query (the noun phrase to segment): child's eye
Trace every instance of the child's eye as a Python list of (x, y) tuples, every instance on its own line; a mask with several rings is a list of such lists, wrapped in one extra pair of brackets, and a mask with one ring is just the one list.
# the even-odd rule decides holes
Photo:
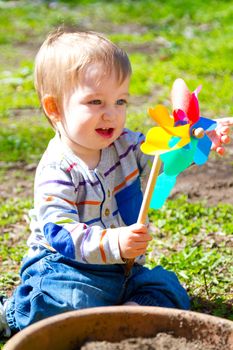
[(97, 99), (93, 100), (92, 100), (88, 102), (90, 104), (95, 105), (99, 105), (103, 102), (101, 100)]
[(119, 105), (123, 105), (127, 104), (127, 101), (124, 99), (120, 99), (116, 101), (116, 104)]

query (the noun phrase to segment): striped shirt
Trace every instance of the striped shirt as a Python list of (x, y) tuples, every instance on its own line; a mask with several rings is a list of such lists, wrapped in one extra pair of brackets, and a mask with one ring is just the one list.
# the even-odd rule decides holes
[(34, 198), (34, 209), (30, 212), (31, 224), (31, 234), (28, 240), (30, 251), (35, 251), (42, 246), (58, 252), (65, 256), (83, 263), (98, 264), (110, 264), (123, 263), (120, 254), (118, 243), (118, 230), (113, 228), (131, 225), (137, 221), (142, 200), (141, 179), (148, 176), (150, 169), (150, 157), (141, 152), (140, 146), (144, 139), (143, 134), (124, 129), (119, 138), (107, 148), (102, 150), (100, 162), (95, 169), (91, 169), (66, 146), (61, 141), (58, 134), (51, 140), (37, 168), (35, 179)]

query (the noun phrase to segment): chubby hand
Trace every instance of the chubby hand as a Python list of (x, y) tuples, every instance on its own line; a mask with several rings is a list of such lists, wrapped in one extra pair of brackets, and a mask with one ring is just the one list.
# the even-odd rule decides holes
[(127, 227), (121, 227), (117, 229), (121, 232), (119, 232), (119, 245), (121, 257), (125, 259), (132, 259), (145, 253), (146, 250), (149, 242), (152, 238), (148, 232), (148, 228), (147, 225), (137, 223)]
[(208, 135), (212, 141), (212, 145), (211, 149), (215, 151), (220, 155), (224, 155), (225, 151), (224, 144), (228, 144), (231, 140), (229, 135), (230, 133), (230, 129), (233, 125), (233, 117), (225, 118), (214, 119), (217, 123), (217, 125), (216, 129), (209, 132), (208, 131)]

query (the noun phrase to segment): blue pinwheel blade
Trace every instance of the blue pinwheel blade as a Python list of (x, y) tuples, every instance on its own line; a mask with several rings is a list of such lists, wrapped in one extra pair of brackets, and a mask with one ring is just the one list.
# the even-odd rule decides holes
[[(208, 136), (205, 133), (204, 137), (198, 140), (196, 151), (194, 155), (194, 161), (197, 165), (201, 165), (205, 163), (207, 161), (210, 151), (212, 143)], [(206, 118), (202, 117), (201, 116), (197, 123), (196, 123), (192, 126), (192, 130), (200, 127), (204, 129), (206, 131), (210, 131), (215, 129), (217, 124), (216, 122)]]
[(150, 204), (150, 208), (156, 209), (160, 209), (162, 207), (170, 193), (174, 186), (176, 182), (176, 176), (168, 176), (164, 173), (163, 173), (158, 176), (156, 184), (153, 192), (152, 197)]
[(191, 139), (190, 143), (184, 147), (180, 149), (162, 154), (160, 156), (164, 164), (164, 173), (169, 176), (176, 176), (186, 169), (190, 164), (192, 164), (198, 141), (197, 139)]
[(214, 121), (213, 120), (202, 117), (200, 117), (200, 118), (194, 125), (193, 124), (191, 129), (195, 129), (200, 127), (204, 129), (206, 131), (210, 131), (215, 129), (217, 123)]
[(196, 164), (198, 165), (202, 165), (207, 161), (210, 151), (212, 143), (208, 136), (206, 135), (204, 135), (204, 137), (200, 139), (199, 139), (194, 157), (193, 159)]

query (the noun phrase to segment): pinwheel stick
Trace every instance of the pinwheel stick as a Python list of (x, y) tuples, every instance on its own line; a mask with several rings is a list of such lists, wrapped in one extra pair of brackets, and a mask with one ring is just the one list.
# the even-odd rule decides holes
[(141, 224), (145, 224), (147, 219), (147, 215), (151, 200), (154, 189), (156, 182), (161, 166), (162, 163), (160, 158), (159, 155), (155, 155), (149, 178), (147, 184), (143, 199), (137, 222)]
[[(143, 199), (137, 222), (143, 224), (145, 224), (147, 220), (147, 216), (152, 196), (156, 182), (158, 176), (160, 171), (161, 165), (162, 163), (160, 158), (159, 155), (155, 155), (150, 173)], [(134, 263), (134, 259), (127, 259), (125, 266), (125, 274), (128, 276), (132, 267)]]

